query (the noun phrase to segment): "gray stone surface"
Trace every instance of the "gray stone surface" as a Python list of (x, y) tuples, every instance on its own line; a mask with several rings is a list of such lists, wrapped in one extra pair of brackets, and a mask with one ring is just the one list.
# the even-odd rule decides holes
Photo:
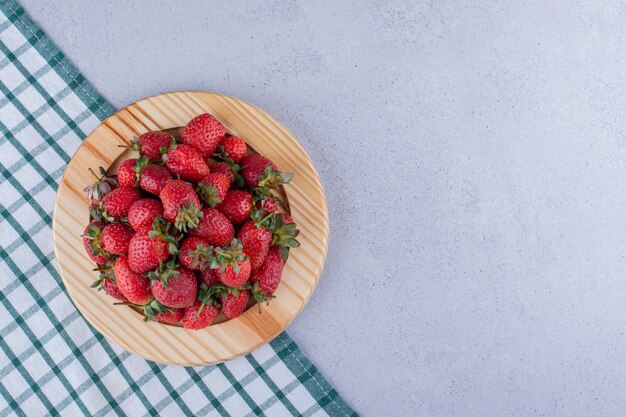
[(626, 94), (625, 4), (615, 1), (444, 2), (344, 1), (289, 2), (119, 1), (21, 1), (26, 9), (102, 94), (117, 107), (160, 92), (182, 89), (219, 91), (248, 100), (272, 114), (294, 132), (317, 165), (328, 196), (332, 234), (328, 259), (318, 291), (288, 332), (356, 410), (365, 416), (623, 415), (626, 405), (626, 306), (626, 148), (624, 106)]

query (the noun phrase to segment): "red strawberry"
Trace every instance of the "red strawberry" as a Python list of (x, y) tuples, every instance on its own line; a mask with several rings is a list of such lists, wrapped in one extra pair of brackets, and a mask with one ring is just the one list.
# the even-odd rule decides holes
[(163, 215), (163, 206), (161, 202), (157, 200), (149, 198), (144, 198), (136, 201), (130, 208), (128, 214), (128, 222), (133, 229), (137, 230), (143, 226), (150, 226), (158, 216)]
[(115, 281), (114, 271), (116, 259), (112, 258), (106, 262), (108, 263), (99, 266), (93, 270), (99, 272), (99, 278), (92, 283), (91, 288), (97, 288), (98, 292), (104, 288), (107, 293), (115, 297), (119, 291), (116, 286)]
[(89, 167), (89, 171), (95, 179), (95, 181), (92, 185), (88, 186), (84, 189), (87, 193), (92, 205), (96, 205), (99, 204), (103, 196), (107, 194), (115, 188), (118, 187), (118, 183), (116, 179), (111, 177), (108, 177), (106, 172), (103, 167), (99, 167), (100, 177)]
[(229, 164), (225, 162), (221, 161), (217, 161), (208, 157), (206, 160), (211, 172), (214, 173), (219, 172), (224, 174), (228, 177), (231, 184), (236, 181), (235, 175)]
[(244, 179), (245, 185), (247, 188), (258, 187), (258, 183), (259, 177), (261, 177), (268, 166), (272, 169), (276, 169), (272, 162), (267, 158), (261, 155), (254, 154), (244, 157), (241, 161), (241, 174)]
[(190, 235), (198, 237), (204, 240), (208, 245), (215, 246), (228, 246), (234, 237), (234, 225), (228, 220), (224, 214), (215, 209), (205, 207), (202, 211), (203, 215), (197, 227), (190, 231)]
[(129, 210), (133, 203), (141, 198), (141, 194), (139, 190), (133, 187), (126, 186), (124, 187), (120, 187), (111, 191), (103, 197), (102, 203), (103, 217), (110, 221), (119, 220), (127, 215)]
[(273, 246), (270, 250), (262, 266), (251, 275), (250, 280), (251, 283), (255, 284), (255, 290), (267, 296), (271, 296), (276, 290), (280, 282), (284, 265), (283, 257), (282, 259), (279, 248)]
[(129, 259), (125, 256), (120, 256), (115, 263), (115, 277), (116, 283), (121, 293), (132, 303), (142, 305), (146, 303), (152, 299), (152, 295), (149, 288), (150, 280), (142, 275), (131, 270), (129, 266)]
[(167, 309), (165, 313), (159, 313), (153, 318), (157, 321), (161, 323), (171, 324), (175, 324), (181, 321), (184, 315), (184, 309), (180, 308), (171, 308)]
[(191, 271), (182, 267), (178, 267), (171, 271), (172, 263), (169, 263), (158, 270), (150, 273), (150, 278), (154, 280), (151, 289), (152, 293), (156, 300), (166, 307), (177, 308), (184, 308), (192, 306), (196, 299), (198, 283), (196, 275)]
[(178, 175), (182, 179), (194, 182), (198, 181), (209, 174), (209, 167), (199, 154), (193, 147), (182, 144), (171, 147), (165, 157), (166, 161), (165, 166), (174, 176)]
[(173, 239), (169, 234), (169, 224), (166, 225), (162, 218), (157, 218), (155, 222), (158, 230), (153, 230), (152, 226), (148, 225), (140, 228), (130, 241), (128, 253), (128, 263), (133, 271), (139, 273), (143, 273), (154, 269), (167, 260), (170, 254), (171, 246), (176, 246), (172, 243)]
[(234, 238), (229, 248), (214, 248), (215, 255), (212, 260), (210, 267), (214, 273), (224, 285), (234, 288), (242, 285), (250, 278), (251, 268), (250, 261), (247, 255), (242, 252), (242, 243)]
[(233, 136), (227, 136), (220, 142), (219, 146), (221, 146), (223, 151), (227, 157), (231, 159), (234, 163), (238, 163), (242, 158), (246, 156), (247, 151), (247, 147), (245, 141), (239, 137)]
[(128, 159), (122, 163), (119, 167), (117, 175), (117, 179), (120, 186), (135, 186), (136, 182), (137, 174), (134, 169), (137, 159)]
[(124, 302), (128, 301), (127, 299), (122, 293), (117, 286), (116, 283), (109, 279), (108, 279), (104, 281), (103, 287), (105, 292), (110, 296), (116, 299)]
[(159, 195), (165, 185), (172, 180), (172, 177), (167, 169), (161, 165), (151, 164), (141, 170), (139, 182), (139, 186), (146, 191), (156, 195)]
[(172, 143), (173, 141), (173, 137), (165, 132), (159, 131), (155, 131), (153, 132), (147, 132), (139, 136), (135, 141), (131, 142), (130, 148), (139, 151), (141, 155), (145, 156), (151, 161), (156, 161), (161, 159), (162, 153), (161, 151), (164, 147), (166, 152)]
[(215, 319), (219, 313), (219, 309), (212, 304), (204, 305), (200, 300), (196, 300), (193, 306), (186, 308), (182, 321), (183, 327), (187, 329), (196, 330), (209, 326)]
[(106, 264), (109, 257), (109, 255), (103, 248), (101, 244), (102, 223), (93, 220), (86, 228), (83, 234), (83, 245), (87, 253), (91, 260), (100, 265)]
[(164, 213), (163, 217), (167, 220), (174, 223), (178, 229), (185, 232), (189, 229), (193, 229), (197, 227), (202, 216), (200, 200), (193, 188), (189, 183), (179, 180), (172, 180), (165, 185), (161, 191), (160, 197), (164, 207)]
[(258, 210), (264, 209), (262, 210), (266, 213), (271, 213), (276, 211), (278, 207), (276, 201), (271, 197), (267, 197), (262, 200), (256, 202), (255, 207)]
[(245, 290), (241, 291), (238, 291), (236, 296), (231, 292), (226, 295), (226, 297), (221, 297), (222, 308), (222, 312), (224, 316), (231, 319), (240, 316), (245, 310), (249, 300), (250, 296), (250, 291)]
[(205, 204), (210, 207), (214, 207), (224, 199), (230, 186), (230, 180), (228, 176), (221, 172), (216, 172), (210, 174), (201, 180), (197, 185), (198, 195), (203, 202)]
[(209, 245), (203, 240), (197, 237), (190, 236), (185, 239), (181, 244), (179, 248), (180, 253), (179, 260), (182, 266), (188, 269), (193, 270), (201, 270), (201, 265), (196, 260), (198, 259), (193, 254), (199, 247), (205, 249), (209, 249)]
[(252, 211), (252, 198), (249, 192), (244, 190), (229, 190), (224, 199), (216, 208), (221, 212), (234, 224), (240, 224), (244, 222), (249, 218)]
[(200, 272), (200, 279), (204, 285), (205, 284), (208, 288), (220, 282), (219, 277), (216, 276), (211, 268), (206, 268)]
[(183, 129), (179, 137), (183, 143), (193, 147), (204, 157), (212, 155), (215, 151), (218, 145), (225, 135), (225, 129), (222, 123), (211, 114), (201, 114), (190, 121)]
[(253, 220), (249, 220), (243, 225), (238, 234), (237, 237), (243, 244), (243, 251), (249, 256), (251, 267), (253, 271), (259, 268), (264, 262), (270, 248), (272, 237), (272, 232), (270, 229), (263, 225), (263, 222), (257, 223)]
[(127, 254), (130, 241), (134, 234), (134, 230), (126, 224), (118, 223), (113, 223), (106, 225), (102, 231), (100, 240), (103, 248), (109, 253), (119, 255), (123, 255)]
[(241, 175), (243, 178), (245, 186), (249, 188), (260, 187), (267, 187), (272, 188), (280, 184), (288, 183), (294, 175), (290, 173), (283, 173), (277, 170), (271, 161), (267, 158), (261, 155), (248, 155), (241, 160), (239, 164), (241, 167)]
[(289, 253), (289, 249), (301, 246), (297, 239), (300, 232), (289, 214), (278, 213), (272, 221), (271, 226), (272, 232), (273, 234), (271, 244), (279, 249), (283, 260), (286, 261)]
[(213, 272), (223, 284), (232, 288), (240, 287), (249, 279), (251, 272), (250, 260), (247, 258), (243, 260), (237, 261), (236, 265), (228, 265), (223, 269), (220, 267), (214, 269)]
[(286, 213), (278, 213), (277, 216), (277, 218), (282, 216), (284, 224), (287, 224), (294, 223), (294, 219), (293, 218), (290, 214)]

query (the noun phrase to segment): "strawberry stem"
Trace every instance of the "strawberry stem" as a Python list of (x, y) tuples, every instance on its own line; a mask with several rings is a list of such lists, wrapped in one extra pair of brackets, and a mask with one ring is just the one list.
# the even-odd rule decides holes
[(196, 228), (199, 224), (200, 220), (203, 216), (203, 213), (193, 202), (189, 202), (179, 209), (177, 216), (175, 220), (175, 224), (176, 228), (182, 232), (188, 232), (188, 230)]

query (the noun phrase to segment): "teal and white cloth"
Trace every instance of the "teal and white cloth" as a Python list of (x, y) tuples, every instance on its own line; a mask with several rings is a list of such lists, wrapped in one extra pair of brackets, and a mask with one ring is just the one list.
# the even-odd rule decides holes
[(84, 320), (67, 295), (55, 267), (50, 226), (57, 185), (70, 158), (86, 135), (115, 110), (89, 84), (15, 2), (0, 0), (0, 232), (0, 416), (149, 416), (235, 416), (256, 415), (279, 416), (357, 416), (285, 333), (269, 344), (249, 355), (218, 366), (196, 367), (163, 366), (129, 353), (110, 343)]

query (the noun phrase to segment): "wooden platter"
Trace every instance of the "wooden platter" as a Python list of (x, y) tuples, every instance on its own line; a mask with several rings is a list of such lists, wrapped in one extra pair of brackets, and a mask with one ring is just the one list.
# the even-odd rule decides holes
[[(83, 316), (108, 339), (127, 350), (159, 363), (185, 365), (216, 364), (248, 353), (273, 339), (288, 326), (303, 308), (315, 289), (325, 261), (328, 238), (328, 214), (323, 190), (317, 173), (309, 157), (294, 137), (277, 121), (257, 107), (236, 98), (208, 92), (184, 91), (154, 96), (130, 105), (108, 118), (87, 137), (70, 161), (59, 186), (53, 218), (53, 235), (57, 264), (68, 293)], [(253, 150), (270, 158), (281, 170), (295, 173), (294, 179), (282, 190), (288, 201), (291, 214), (299, 226), (301, 247), (292, 250), (274, 300), (259, 312), (256, 307), (250, 308), (240, 317), (212, 325), (197, 332), (153, 322), (144, 323), (142, 316), (130, 307), (113, 305), (114, 300), (101, 291), (96, 291), (89, 286), (98, 276), (83, 248), (81, 236), (88, 222), (88, 201), (83, 189), (92, 182), (88, 169), (96, 169), (100, 166), (114, 170), (121, 160), (131, 157), (120, 145), (128, 144), (133, 138), (147, 131), (180, 128), (195, 116), (203, 113), (211, 113), (223, 123), (228, 133), (242, 137)]]

